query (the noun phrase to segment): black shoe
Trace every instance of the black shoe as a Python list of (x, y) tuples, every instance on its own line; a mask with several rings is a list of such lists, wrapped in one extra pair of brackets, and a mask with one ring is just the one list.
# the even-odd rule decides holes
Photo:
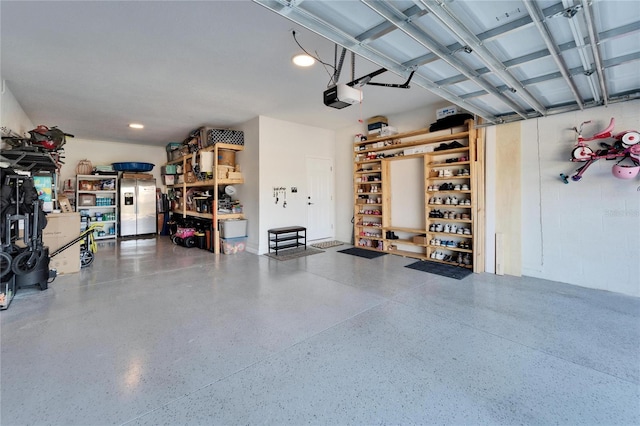
[(448, 145), (444, 143), (441, 143), (438, 147), (434, 148), (434, 151), (440, 151), (448, 149)]
[(459, 148), (463, 147), (463, 145), (457, 141), (453, 141), (455, 142), (450, 143), (448, 147), (448, 149), (452, 149)]

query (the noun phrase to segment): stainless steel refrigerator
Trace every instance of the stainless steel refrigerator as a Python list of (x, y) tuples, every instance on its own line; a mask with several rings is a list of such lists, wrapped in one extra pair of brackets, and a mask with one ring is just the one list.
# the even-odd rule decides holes
[(120, 180), (119, 191), (119, 209), (120, 221), (119, 228), (120, 236), (125, 236), (149, 234), (154, 234), (157, 232), (156, 193), (156, 183), (155, 179), (133, 179), (128, 178)]

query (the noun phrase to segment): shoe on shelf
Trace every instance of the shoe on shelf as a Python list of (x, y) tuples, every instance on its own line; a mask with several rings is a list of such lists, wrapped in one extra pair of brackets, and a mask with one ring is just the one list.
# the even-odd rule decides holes
[(449, 145), (445, 143), (441, 143), (438, 147), (434, 148), (434, 151), (440, 151), (444, 150), (449, 149)]
[(437, 224), (431, 224), (429, 228), (429, 231), (432, 232), (437, 232), (435, 231), (436, 225)]
[(453, 175), (452, 171), (448, 169), (444, 169), (443, 172), (443, 177), (452, 177)]
[(448, 233), (450, 232), (451, 226), (450, 224), (446, 224), (444, 227), (444, 228), (443, 232)]
[(430, 254), (430, 258), (435, 259), (436, 259), (436, 257), (437, 253), (435, 251)]
[(439, 224), (435, 224), (435, 232), (442, 232), (443, 230), (443, 225), (438, 223)]
[(456, 196), (452, 196), (451, 199), (451, 204), (453, 205), (457, 205), (459, 204), (458, 200)]
[(448, 232), (452, 233), (456, 233), (457, 231), (457, 226), (453, 224), (450, 227), (450, 231)]
[(451, 255), (445, 255), (442, 260), (445, 261), (451, 261)]
[(444, 254), (443, 252), (438, 252), (436, 256), (436, 259), (441, 260), (443, 260), (445, 255)]
[(464, 228), (463, 233), (465, 235), (471, 235), (471, 229), (469, 228)]
[(451, 197), (447, 197), (445, 200), (444, 204), (447, 205), (451, 205)]
[(468, 191), (469, 189), (468, 183), (467, 185), (466, 183), (462, 185), (461, 189), (464, 191)]
[(463, 228), (458, 228), (457, 232), (455, 233), (462, 235), (464, 232)]
[(437, 197), (435, 203), (435, 204), (440, 205), (444, 204), (443, 203), (443, 201), (441, 197)]
[(448, 145), (448, 149), (450, 149), (461, 148), (465, 146), (460, 143), (461, 142), (455, 141)]
[(462, 253), (458, 253), (457, 259), (457, 263), (460, 264), (464, 263), (463, 262), (463, 255)]
[(463, 261), (464, 265), (470, 265), (472, 264), (472, 260), (471, 255), (470, 253), (465, 253), (463, 257)]

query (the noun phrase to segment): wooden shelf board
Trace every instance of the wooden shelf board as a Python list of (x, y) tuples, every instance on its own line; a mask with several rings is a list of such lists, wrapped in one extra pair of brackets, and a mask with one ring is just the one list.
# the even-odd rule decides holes
[(415, 258), (424, 260), (428, 259), (428, 256), (424, 254), (409, 251), (396, 249), (394, 250), (387, 250), (387, 253), (394, 254), (402, 256)]
[(438, 218), (427, 218), (431, 221), (433, 221), (437, 222), (438, 221), (453, 222), (472, 223), (472, 220), (470, 219), (456, 219)]
[(439, 191), (441, 190), (435, 191), (428, 191), (428, 190), (425, 192), (432, 194), (442, 193), (443, 194), (470, 194), (471, 192), (471, 190), (462, 190), (458, 191), (454, 190), (450, 190), (444, 191), (445, 190)]
[(450, 247), (439, 245), (428, 245), (428, 247), (438, 249), (445, 249), (459, 252), (472, 253), (473, 251), (468, 249), (464, 249), (455, 247)]
[(433, 210), (434, 209), (440, 209), (441, 207), (450, 208), (465, 208), (469, 209), (473, 207), (469, 205), (458, 205), (446, 204), (442, 203), (444, 204), (428, 204), (428, 207)]
[(359, 153), (383, 150), (420, 145), (431, 144), (458, 139), (465, 139), (469, 137), (469, 132), (467, 131), (457, 133), (438, 136), (428, 136), (430, 132), (425, 128), (413, 131), (400, 133), (396, 134), (367, 140), (354, 143), (354, 147), (361, 146), (383, 141), (413, 137), (424, 135), (426, 136), (418, 140), (399, 144), (391, 145), (373, 149), (363, 150), (354, 150), (355, 153)]
[(447, 233), (441, 232), (427, 231), (427, 234), (431, 235), (440, 236), (456, 237), (460, 238), (472, 239), (472, 235), (466, 234), (461, 234)]
[(470, 161), (463, 161), (463, 162), (443, 163), (430, 163), (426, 165), (429, 167), (439, 167), (437, 168), (444, 167), (448, 167), (453, 166), (470, 164)]
[(414, 243), (412, 240), (404, 239), (388, 239), (384, 240), (386, 241), (390, 244), (395, 244), (393, 243), (408, 245), (416, 246), (421, 247), (425, 247), (425, 245), (423, 244)]
[(432, 177), (426, 178), (429, 180), (446, 180), (465, 179), (470, 179), (472, 178), (468, 175), (463, 175), (465, 176), (458, 176), (438, 177)]
[(400, 227), (390, 226), (388, 227), (384, 227), (383, 230), (386, 231), (394, 231), (412, 233), (422, 234), (427, 233), (425, 229), (412, 228)]

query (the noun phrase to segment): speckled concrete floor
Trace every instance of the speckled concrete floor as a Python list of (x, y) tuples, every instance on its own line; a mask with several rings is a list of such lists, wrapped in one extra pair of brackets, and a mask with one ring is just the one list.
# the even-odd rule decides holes
[(309, 425), (313, 424), (640, 424), (640, 299), (546, 281), (479, 274), (457, 281), (402, 267), (413, 260), (391, 255), (370, 260), (338, 253), (344, 246), (327, 249), (325, 253), (284, 262), (246, 253), (227, 256), (173, 246), (166, 237), (102, 244), (95, 265), (81, 273), (57, 277), (48, 290), (21, 289), (8, 310), (1, 313), (1, 425), (38, 424), (83, 425), (116, 424), (225, 424)]

